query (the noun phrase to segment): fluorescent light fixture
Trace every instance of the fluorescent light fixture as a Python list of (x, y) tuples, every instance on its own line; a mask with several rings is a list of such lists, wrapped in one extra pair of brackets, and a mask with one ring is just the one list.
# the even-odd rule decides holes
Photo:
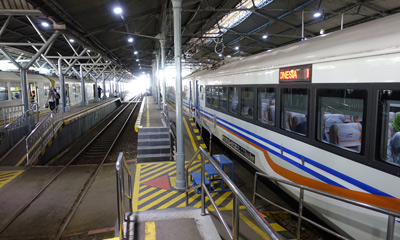
[(322, 14), (321, 12), (315, 12), (313, 16), (315, 18), (317, 18), (323, 15)]
[(236, 45), (235, 50), (239, 50), (239, 46), (237, 46)]
[(122, 12), (122, 8), (120, 7), (115, 7), (113, 10), (115, 14), (121, 14)]
[(136, 62), (139, 62), (139, 59), (136, 59)]
[(134, 54), (137, 55), (138, 53), (138, 51), (134, 51)]
[(267, 33), (266, 35), (265, 33), (262, 37), (263, 39), (267, 39), (268, 37)]
[(48, 27), (51, 25), (47, 22), (44, 21), (40, 24), (44, 27)]
[(131, 37), (129, 39), (128, 37), (128, 42), (131, 43), (135, 40)]
[(75, 40), (71, 38), (71, 39), (68, 40), (72, 43), (76, 42), (75, 41)]

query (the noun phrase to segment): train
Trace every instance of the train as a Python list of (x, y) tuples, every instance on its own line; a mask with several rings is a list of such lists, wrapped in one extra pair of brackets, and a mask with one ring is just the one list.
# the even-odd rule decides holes
[[(14, 107), (22, 110), (22, 100), (21, 79), (19, 73), (17, 72), (0, 71), (0, 108), (7, 108)], [(45, 105), (50, 87), (53, 87), (60, 91), (59, 77), (55, 76), (47, 76), (32, 72), (28, 72), (27, 76), (28, 88), (29, 93), (35, 90), (35, 101), (38, 105), (40, 110), (45, 110), (42, 105)], [(65, 82), (67, 97), (67, 104), (72, 105), (80, 104), (82, 99), (81, 88), (81, 80), (71, 77), (65, 77)], [(86, 99), (90, 100), (94, 99), (95, 89), (95, 84), (93, 80), (87, 79), (85, 83)]]
[[(400, 164), (389, 157), (388, 143), (395, 133), (392, 122), (400, 109), (400, 31), (395, 30), (400, 26), (400, 13), (301, 41), (227, 63), (216, 69), (206, 69), (193, 73), (182, 80), (182, 99), (184, 111), (196, 118), (197, 123), (207, 125), (213, 136), (256, 169), (269, 175), (329, 193), (395, 212), (400, 213)], [(388, 215), (305, 191), (304, 203), (306, 207), (339, 232), (350, 238), (359, 239), (386, 239), (388, 224)], [(279, 184), (282, 189), (299, 201), (299, 189)], [(394, 230), (394, 239), (400, 239), (400, 221), (395, 217)], [(174, 84), (168, 83), (167, 96), (174, 101), (175, 91)]]

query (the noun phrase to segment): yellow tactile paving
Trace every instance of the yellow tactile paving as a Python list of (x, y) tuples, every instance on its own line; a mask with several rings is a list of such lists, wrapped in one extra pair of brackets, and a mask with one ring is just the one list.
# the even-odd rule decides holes
[(25, 171), (23, 170), (13, 170), (11, 171), (0, 171), (0, 188), (2, 187), (9, 182), (15, 178), (19, 175)]

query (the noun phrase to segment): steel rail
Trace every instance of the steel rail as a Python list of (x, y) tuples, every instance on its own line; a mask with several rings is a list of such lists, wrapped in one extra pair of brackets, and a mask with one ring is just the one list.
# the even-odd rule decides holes
[[(95, 137), (73, 158), (59, 171), (58, 171), (52, 179), (40, 190), (38, 192), (33, 198), (17, 211), (11, 219), (6, 223), (1, 226), (0, 230), (0, 234), (2, 234), (19, 216), (37, 199), (54, 181), (67, 169), (84, 150), (91, 145), (91, 143), (105, 131), (124, 110), (128, 107), (130, 103), (134, 102), (137, 98), (136, 98), (134, 99), (133, 99), (110, 121)], [(130, 113), (129, 118), (131, 115)]]
[[(61, 238), (62, 234), (65, 230), (72, 219), (78, 208), (83, 199), (100, 171), (104, 163), (113, 147), (127, 124), (129, 120), (136, 108), (136, 107), (139, 103), (136, 98), (130, 101), (112, 120), (112, 122), (116, 119), (124, 112), (127, 107), (135, 101), (136, 103), (135, 105), (126, 119), (123, 125), (112, 143), (106, 154), (99, 165), (97, 167), (94, 173), (87, 184), (86, 185), (84, 189), (80, 194), (79, 200), (75, 202), (72, 210), (68, 213), (69, 215), (67, 219), (60, 230), (57, 234), (55, 239), (57, 240)], [(104, 130), (109, 127), (111, 122), (100, 132), (102, 133)], [(74, 160), (79, 156), (82, 151), (80, 153), (76, 155), (73, 159)], [(91, 144), (94, 140), (94, 139), (90, 142)], [(96, 137), (100, 135), (100, 134), (97, 134)], [(84, 147), (87, 148), (85, 147), (90, 145), (89, 144)]]

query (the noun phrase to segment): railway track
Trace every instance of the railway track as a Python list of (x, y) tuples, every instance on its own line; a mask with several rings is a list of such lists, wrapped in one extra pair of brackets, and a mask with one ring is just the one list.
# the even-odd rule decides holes
[(67, 227), (82, 201), (96, 178), (118, 138), (123, 131), (125, 126), (136, 109), (140, 99), (139, 97), (134, 97), (129, 103), (122, 107), (116, 116), (101, 130), (94, 136), (92, 140), (83, 147), (74, 157), (70, 158), (69, 162), (50, 179), (36, 194), (36, 195), (14, 214), (12, 218), (0, 227), (0, 235), (8, 229), (20, 216), (24, 214), (35, 201), (53, 184), (73, 165), (90, 164), (95, 165), (91, 173), (89, 173), (87, 178), (83, 180), (82, 188), (77, 195), (72, 205), (64, 217), (56, 233), (51, 239), (60, 239), (63, 233)]

